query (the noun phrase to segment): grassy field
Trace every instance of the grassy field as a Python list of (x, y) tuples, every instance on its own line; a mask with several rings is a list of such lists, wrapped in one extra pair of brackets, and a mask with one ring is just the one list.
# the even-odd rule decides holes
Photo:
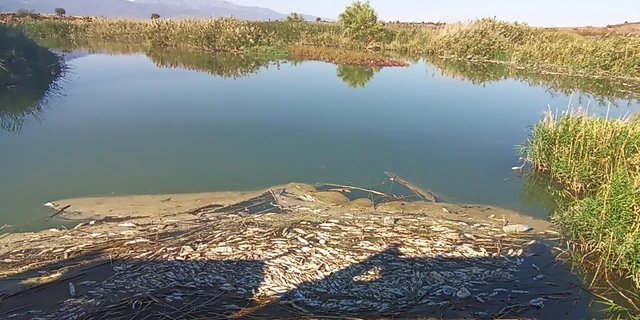
[(139, 42), (149, 46), (165, 47), (212, 52), (220, 51), (241, 52), (248, 48), (261, 46), (282, 47), (293, 45), (383, 50), (431, 55), (443, 58), (476, 61), (496, 61), (535, 70), (544, 70), (570, 74), (633, 78), (640, 78), (640, 38), (612, 34), (604, 36), (587, 36), (555, 29), (535, 28), (523, 24), (502, 22), (492, 19), (482, 19), (463, 23), (447, 24), (401, 24), (387, 23), (375, 36), (373, 41), (362, 42), (346, 35), (338, 23), (316, 22), (254, 22), (227, 18), (170, 20), (166, 19), (134, 20), (77, 17), (73, 18), (52, 18), (14, 17), (10, 18), (4, 17), (4, 23), (22, 28), (31, 36), (37, 38), (58, 37), (72, 39), (96, 38), (109, 41), (120, 41)]
[[(573, 249), (583, 255), (580, 260), (598, 274), (608, 279), (611, 274), (630, 278), (636, 287), (640, 289), (640, 124), (636, 115), (626, 119), (610, 119), (588, 115), (586, 109), (576, 108), (557, 114), (549, 110), (541, 122), (534, 127), (530, 139), (522, 148), (526, 161), (532, 164), (534, 172), (545, 173), (562, 186), (556, 198), (560, 206), (553, 219), (566, 230), (573, 243)], [(640, 312), (640, 304), (631, 302)], [(615, 282), (610, 280), (609, 284), (615, 288)]]

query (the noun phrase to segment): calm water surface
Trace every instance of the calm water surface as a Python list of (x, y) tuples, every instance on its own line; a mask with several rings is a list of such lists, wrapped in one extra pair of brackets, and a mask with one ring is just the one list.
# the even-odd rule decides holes
[[(391, 171), (415, 184), (446, 196), (449, 200), (502, 206), (540, 217), (549, 214), (542, 201), (528, 200), (524, 183), (511, 168), (519, 163), (515, 146), (528, 138), (528, 127), (537, 122), (548, 107), (566, 109), (570, 97), (562, 93), (549, 94), (544, 86), (533, 86), (511, 79), (479, 84), (445, 75), (433, 65), (421, 61), (406, 68), (384, 68), (378, 72), (371, 69), (340, 67), (322, 62), (282, 63), (246, 77), (224, 78), (205, 72), (176, 68), (161, 68), (146, 55), (121, 55), (91, 54), (69, 60), (72, 71), (66, 78), (59, 95), (50, 98), (40, 120), (28, 119), (18, 131), (0, 131), (0, 225), (9, 224), (26, 228), (49, 213), (41, 206), (48, 201), (74, 197), (257, 189), (291, 181), (344, 183), (366, 186), (378, 185), (388, 179), (383, 171)], [(610, 110), (610, 116), (620, 116), (639, 108), (619, 100), (621, 106)], [(596, 108), (592, 105), (591, 112), (606, 113), (607, 107)]]

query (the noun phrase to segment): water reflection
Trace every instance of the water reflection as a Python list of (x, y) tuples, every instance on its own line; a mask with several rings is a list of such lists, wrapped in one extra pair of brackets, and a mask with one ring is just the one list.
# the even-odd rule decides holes
[(378, 67), (368, 67), (356, 66), (341, 65), (337, 66), (336, 75), (351, 88), (355, 88), (359, 87), (364, 88), (367, 83), (373, 79), (375, 73), (378, 73), (381, 69)]
[(531, 171), (523, 174), (521, 178), (523, 181), (524, 187), (520, 195), (520, 199), (523, 204), (527, 206), (539, 206), (545, 210), (543, 211), (550, 213), (550, 214), (556, 210), (558, 206), (558, 202), (562, 194), (561, 191), (563, 189), (552, 180), (550, 176)]
[[(540, 73), (511, 67), (503, 64), (477, 63), (439, 59), (431, 57), (427, 58), (394, 54), (385, 54), (392, 58), (401, 59), (414, 63), (423, 60), (437, 67), (440, 74), (452, 78), (471, 82), (479, 85), (511, 79), (525, 83), (531, 86), (540, 86), (553, 97), (559, 94), (568, 95), (577, 91), (583, 94), (579, 97), (591, 99), (602, 105), (611, 104), (619, 107), (620, 101), (626, 101), (630, 104), (640, 93), (640, 83), (619, 80), (577, 77), (558, 74)], [(179, 68), (201, 71), (220, 77), (235, 78), (257, 73), (262, 68), (273, 66), (279, 67), (280, 63), (298, 64), (302, 61), (286, 57), (255, 56), (247, 55), (198, 53), (162, 48), (151, 48), (143, 45), (82, 40), (78, 41), (70, 41), (66, 39), (46, 39), (39, 42), (44, 46), (64, 52), (83, 50), (91, 53), (114, 54), (134, 54), (145, 53), (158, 67)], [(351, 88), (363, 88), (381, 68), (349, 66), (337, 66), (336, 75), (340, 78)]]
[[(487, 63), (471, 63), (464, 61), (458, 61), (439, 59), (429, 59), (428, 61), (437, 67), (441, 75), (460, 80), (469, 81), (478, 85), (484, 85), (488, 83), (512, 79), (525, 83), (530, 86), (543, 87), (546, 92), (553, 96), (560, 94), (569, 95), (578, 91), (585, 97), (594, 101), (603, 106), (609, 103), (619, 107), (619, 100), (626, 101), (628, 105), (637, 100), (640, 93), (640, 83), (620, 80), (592, 78), (569, 76), (558, 74), (540, 73), (512, 67), (503, 64)], [(586, 101), (576, 101), (581, 104)]]
[(37, 121), (41, 121), (42, 113), (48, 99), (53, 95), (60, 94), (59, 86), (66, 67), (59, 57), (47, 49), (39, 45), (18, 30), (0, 25), (0, 129), (12, 132), (20, 133), (24, 123), (31, 119)]
[[(237, 78), (259, 73), (260, 69), (272, 66), (279, 67), (281, 63), (289, 63), (294, 66), (304, 62), (298, 59), (255, 55), (244, 55), (225, 53), (212, 54), (208, 53), (191, 52), (162, 48), (150, 48), (140, 45), (86, 41), (71, 42), (67, 40), (53, 39), (42, 40), (42, 44), (64, 53), (73, 53), (82, 50), (90, 53), (113, 54), (132, 54), (143, 53), (148, 57), (160, 68), (179, 68), (204, 72), (224, 78)], [(336, 69), (336, 75), (340, 78), (351, 88), (364, 88), (367, 83), (372, 80), (375, 74), (380, 72), (381, 68), (364, 67), (358, 66), (338, 65)], [(76, 57), (71, 54), (66, 57)]]

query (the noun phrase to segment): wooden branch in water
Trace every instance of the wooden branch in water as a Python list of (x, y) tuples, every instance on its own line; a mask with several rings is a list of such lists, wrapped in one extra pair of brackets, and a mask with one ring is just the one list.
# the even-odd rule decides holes
[(70, 207), (72, 206), (70, 205), (68, 205), (64, 207), (58, 211), (49, 216), (44, 220), (47, 221), (52, 218), (63, 212)]
[(403, 185), (409, 189), (413, 192), (422, 200), (428, 200), (434, 203), (436, 203), (436, 197), (433, 193), (428, 190), (423, 190), (398, 177), (398, 175), (390, 172), (385, 172), (385, 174), (390, 177), (392, 181), (395, 181)]
[(343, 185), (335, 184), (326, 184), (326, 185), (335, 187), (339, 188), (357, 190), (367, 192), (381, 196), (388, 198), (393, 198), (393, 197), (381, 192), (375, 190), (358, 187), (352, 186)]
[(279, 200), (276, 195), (272, 190), (273, 189), (269, 189), (269, 191), (277, 206), (282, 207)]
[(413, 196), (397, 196), (390, 198), (379, 203), (379, 204), (384, 203), (389, 203), (399, 201), (403, 201), (408, 199)]

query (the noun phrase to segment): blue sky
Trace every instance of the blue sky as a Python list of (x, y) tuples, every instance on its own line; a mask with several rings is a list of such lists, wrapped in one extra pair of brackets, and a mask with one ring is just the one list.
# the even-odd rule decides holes
[[(382, 20), (420, 21), (441, 21), (448, 22), (495, 16), (501, 20), (526, 22), (535, 26), (601, 26), (620, 23), (627, 21), (640, 21), (640, 0), (465, 0), (433, 1), (421, 0), (370, 0), (371, 5), (376, 9)], [(327, 18), (336, 18), (352, 0), (228, 0), (237, 4), (267, 7), (283, 13), (288, 13), (293, 11), (320, 16)]]

